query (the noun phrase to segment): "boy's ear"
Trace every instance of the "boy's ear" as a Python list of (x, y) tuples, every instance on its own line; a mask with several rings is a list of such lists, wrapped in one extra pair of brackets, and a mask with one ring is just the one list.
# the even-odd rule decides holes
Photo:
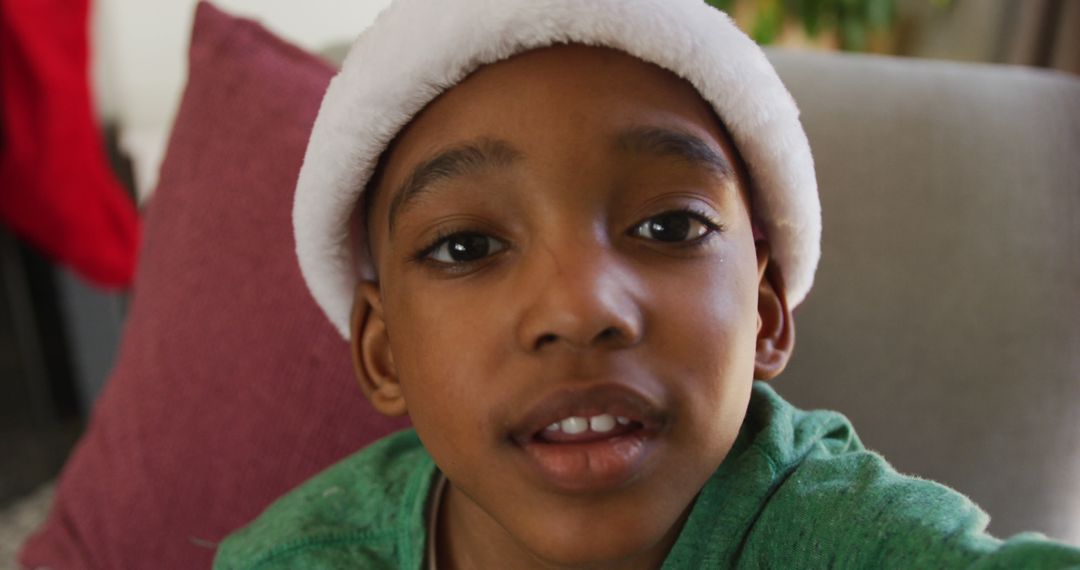
[(759, 293), (758, 298), (758, 328), (754, 375), (756, 379), (769, 380), (780, 374), (785, 368), (793, 350), (795, 336), (793, 319), (788, 306), (782, 276), (779, 271), (770, 261), (770, 251), (767, 241), (756, 241), (758, 264)]
[(355, 377), (365, 395), (379, 413), (389, 416), (401, 416), (407, 414), (407, 407), (397, 375), (382, 309), (381, 296), (377, 283), (363, 281), (356, 287), (350, 323), (351, 340), (350, 345)]

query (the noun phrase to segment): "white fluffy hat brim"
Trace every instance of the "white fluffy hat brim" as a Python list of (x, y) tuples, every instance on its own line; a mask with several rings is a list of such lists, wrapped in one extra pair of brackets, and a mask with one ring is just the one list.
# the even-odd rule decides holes
[(726, 15), (697, 0), (396, 0), (356, 41), (326, 93), (316, 119), (297, 185), (293, 213), (297, 253), (302, 273), (315, 300), (342, 335), (347, 339), (354, 292), (360, 278), (374, 277), (365, 249), (350, 243), (350, 219), (381, 154), (398, 132), (426, 105), (477, 68), (528, 50), (564, 42), (611, 47), (672, 71), (692, 84), (723, 120), (748, 168), (752, 182), (754, 213), (770, 243), (773, 261), (779, 265), (790, 307), (798, 305), (810, 290), (820, 254), (820, 207), (811, 152), (794, 101), (759, 47), (735, 26)]

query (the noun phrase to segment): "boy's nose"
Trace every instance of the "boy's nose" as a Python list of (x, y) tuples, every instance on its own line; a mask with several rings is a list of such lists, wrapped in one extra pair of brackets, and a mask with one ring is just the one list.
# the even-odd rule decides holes
[(624, 267), (608, 256), (587, 254), (584, 248), (576, 248), (576, 255), (559, 256), (555, 251), (530, 263), (522, 276), (521, 299), (523, 303), (518, 332), (519, 342), (528, 351), (549, 350), (558, 344), (577, 349), (594, 348), (626, 348), (639, 342), (643, 333), (643, 317), (635, 277)]

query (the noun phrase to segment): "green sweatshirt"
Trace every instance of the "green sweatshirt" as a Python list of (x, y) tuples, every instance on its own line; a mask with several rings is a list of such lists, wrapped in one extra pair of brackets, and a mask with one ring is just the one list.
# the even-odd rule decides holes
[[(759, 382), (754, 387), (749, 412), (731, 453), (703, 488), (680, 535), (663, 565), (663, 569), (740, 568), (971, 568), (975, 569), (1050, 568), (1080, 568), (1080, 550), (1028, 532), (1002, 542), (984, 533), (989, 517), (963, 495), (936, 483), (896, 473), (881, 456), (864, 448), (846, 418), (836, 412), (796, 410), (765, 384)], [(227, 537), (217, 553), (214, 569), (279, 569), (396, 568), (420, 570), (424, 567), (427, 503), (437, 468), (411, 429), (384, 438), (320, 473), (273, 504), (251, 524)]]

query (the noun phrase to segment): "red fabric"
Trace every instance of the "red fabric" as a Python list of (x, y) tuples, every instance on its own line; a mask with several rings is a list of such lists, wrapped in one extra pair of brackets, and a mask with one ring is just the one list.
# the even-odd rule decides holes
[(253, 22), (234, 19), (202, 3), (198, 8), (190, 56), (190, 75), (156, 190), (146, 214), (146, 227), (134, 293), (116, 367), (95, 410), (87, 432), (64, 469), (48, 521), (21, 551), (21, 562), (28, 567), (189, 569), (209, 567), (216, 542), (260, 513), (275, 498), (343, 456), (406, 424), (378, 416), (364, 399), (352, 376), (348, 348), (313, 302), (303, 282), (295, 258), (290, 219), (293, 190), (309, 132), (332, 69), (320, 60), (278, 40)]
[(105, 287), (123, 287), (130, 284), (134, 273), (139, 227), (135, 208), (107, 165), (99, 132), (94, 122), (88, 79), (88, 20), (89, 0), (0, 0), (0, 222), (48, 255), (69, 266), (89, 280)]

